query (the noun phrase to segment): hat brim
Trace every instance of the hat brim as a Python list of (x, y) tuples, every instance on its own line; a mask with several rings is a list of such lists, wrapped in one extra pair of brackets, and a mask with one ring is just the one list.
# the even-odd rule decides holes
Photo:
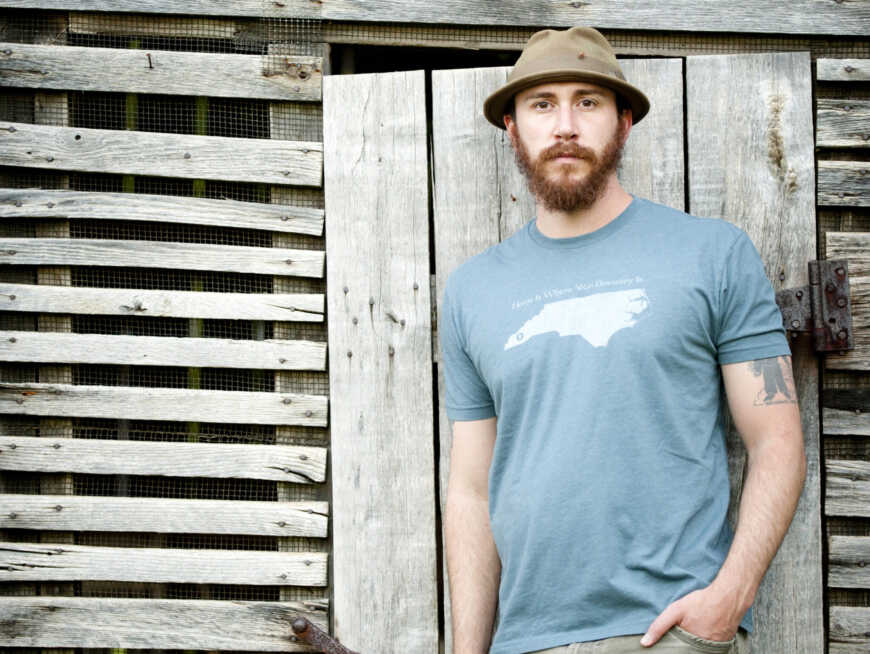
[(550, 82), (587, 81), (610, 89), (624, 97), (632, 109), (632, 124), (640, 122), (649, 111), (650, 103), (645, 94), (632, 85), (610, 75), (587, 71), (565, 69), (563, 70), (551, 70), (530, 74), (513, 80), (493, 93), (485, 100), (483, 110), (488, 121), (500, 129), (505, 129), (504, 118), (506, 108), (511, 99), (520, 91), (536, 85)]

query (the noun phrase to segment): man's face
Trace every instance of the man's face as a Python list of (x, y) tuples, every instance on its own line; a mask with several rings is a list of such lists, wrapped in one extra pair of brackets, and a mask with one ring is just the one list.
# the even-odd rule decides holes
[(619, 116), (614, 93), (606, 88), (583, 82), (557, 82), (539, 85), (522, 91), (515, 96), (515, 119), (507, 115), (505, 122), (514, 146), (518, 165), (529, 181), (530, 190), (541, 203), (550, 210), (567, 212), (592, 206), (615, 172), (631, 123), (630, 110)]

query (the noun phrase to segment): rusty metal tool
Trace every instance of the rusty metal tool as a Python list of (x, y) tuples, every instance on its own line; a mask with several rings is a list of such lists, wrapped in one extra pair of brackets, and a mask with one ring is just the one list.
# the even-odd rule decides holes
[(317, 648), (324, 654), (357, 654), (357, 653), (345, 647), (326, 633), (314, 625), (307, 619), (300, 616), (293, 620), (291, 627), (296, 637), (305, 643), (313, 646)]

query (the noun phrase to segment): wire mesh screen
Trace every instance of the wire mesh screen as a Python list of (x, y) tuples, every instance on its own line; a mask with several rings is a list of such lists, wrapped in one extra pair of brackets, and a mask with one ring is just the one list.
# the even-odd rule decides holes
[[(253, 140), (322, 141), (322, 112), (320, 102), (203, 96), (3, 87), (0, 79), (0, 120), (44, 126)], [(309, 19), (233, 18), (2, 9), (0, 13), (0, 40), (12, 43), (258, 56), (264, 72), (277, 73), (301, 56), (315, 68), (324, 51), (321, 23)], [(43, 383), (135, 389), (161, 388), (182, 390), (328, 395), (328, 374), (320, 370), (281, 371), (220, 366), (221, 348), (216, 344), (213, 367), (124, 365), (53, 360), (22, 364), (0, 364), (0, 385)], [(236, 501), (241, 502), (326, 501), (329, 493), (325, 484), (295, 484), (240, 478), (3, 471), (0, 475), (0, 492), (15, 495), (72, 495), (88, 498), (133, 498)], [(96, 258), (87, 265), (0, 265), (0, 283), (58, 287), (227, 294), (225, 305), (231, 308), (235, 294), (325, 293), (324, 279), (171, 267), (142, 267), (107, 264)], [(329, 429), (322, 427), (0, 414), (3, 435), (19, 438), (68, 438), (101, 441), (264, 445), (279, 448), (286, 445), (327, 446)], [(261, 248), (265, 259), (270, 248), (325, 250), (323, 237), (243, 227), (139, 220), (118, 214), (109, 218), (6, 218), (0, 222), (0, 238), (68, 238), (72, 242), (111, 241), (147, 248), (149, 243)], [(302, 340), (326, 343), (325, 323), (224, 318), (160, 317), (82, 312), (73, 314), (1, 311), (0, 329), (76, 334), (246, 341)], [(0, 187), (164, 196), (324, 209), (321, 188), (272, 184), (18, 167), (0, 164)], [(73, 583), (0, 583), (0, 595), (70, 595), (84, 598), (199, 599), (231, 601), (313, 600), (329, 595), (326, 587), (80, 581)], [(329, 542), (320, 538), (247, 535), (6, 529), (0, 539), (16, 542), (69, 543), (102, 547), (315, 552), (328, 552)], [(232, 171), (233, 161), (229, 155), (225, 166)]]

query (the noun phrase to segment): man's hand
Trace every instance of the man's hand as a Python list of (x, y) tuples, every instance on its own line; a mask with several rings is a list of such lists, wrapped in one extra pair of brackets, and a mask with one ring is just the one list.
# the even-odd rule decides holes
[(712, 585), (703, 589), (695, 591), (672, 603), (654, 620), (641, 640), (641, 645), (648, 647), (653, 645), (669, 630), (676, 625), (695, 635), (708, 640), (725, 642), (730, 640), (735, 636), (744, 613), (739, 598), (732, 593), (724, 592)]

